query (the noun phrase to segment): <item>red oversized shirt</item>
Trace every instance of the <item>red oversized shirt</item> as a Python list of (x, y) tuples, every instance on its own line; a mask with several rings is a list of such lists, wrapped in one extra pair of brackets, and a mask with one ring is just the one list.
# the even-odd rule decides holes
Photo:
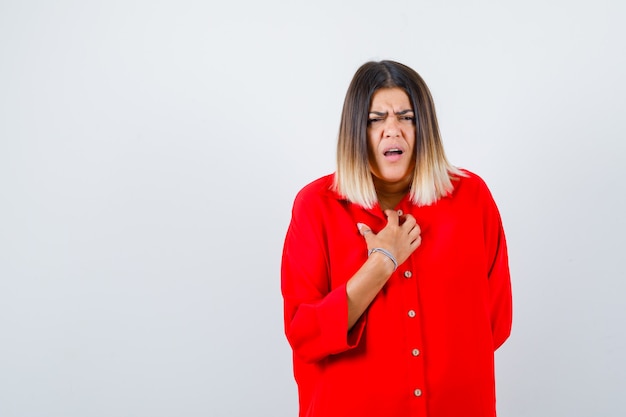
[(285, 331), (294, 353), (294, 375), (298, 386), (301, 417), (495, 417), (494, 351), (509, 337), (512, 314), (510, 281), (505, 238), (498, 210), (487, 187), (481, 178), (467, 171), (467, 176), (454, 181), (454, 192), (430, 206), (417, 207), (406, 196), (395, 209), (415, 217), (422, 231), (422, 244), (394, 273), (353, 328), (349, 332), (346, 284), (367, 259), (367, 246), (357, 227), (357, 223), (366, 223), (377, 234), (386, 224), (386, 218), (379, 206), (369, 210), (349, 202), (332, 190), (333, 175), (321, 178), (303, 188), (296, 197), (283, 251), (282, 267)]

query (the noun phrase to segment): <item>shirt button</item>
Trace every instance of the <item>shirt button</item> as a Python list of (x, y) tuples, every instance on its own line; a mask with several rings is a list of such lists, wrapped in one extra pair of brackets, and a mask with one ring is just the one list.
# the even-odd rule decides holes
[(416, 389), (414, 390), (414, 394), (416, 397), (420, 397), (422, 395), (422, 391), (420, 389)]
[(405, 271), (404, 273), (404, 277), (408, 279), (412, 277), (412, 272), (410, 271)]
[(408, 316), (412, 318), (414, 318), (416, 316), (416, 312), (413, 310), (409, 310), (408, 312)]
[(398, 216), (402, 216), (403, 214), (403, 210), (398, 210), (397, 212)]
[(416, 357), (419, 356), (420, 352), (419, 349), (413, 349), (412, 351), (412, 355)]

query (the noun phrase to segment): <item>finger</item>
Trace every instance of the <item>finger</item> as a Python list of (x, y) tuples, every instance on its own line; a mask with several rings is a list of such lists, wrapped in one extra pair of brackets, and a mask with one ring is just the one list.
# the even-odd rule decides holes
[(366, 235), (369, 233), (373, 233), (370, 227), (363, 223), (357, 223), (357, 227), (359, 231), (362, 236), (367, 237)]
[(421, 235), (421, 229), (417, 223), (416, 223), (413, 228), (409, 231), (408, 235), (413, 239)]
[(417, 224), (416, 218), (411, 215), (412, 214), (408, 214), (405, 216), (405, 220), (403, 224), (403, 227), (406, 227), (409, 231), (413, 229)]
[(398, 225), (399, 225), (399, 217), (397, 211), (388, 209), (384, 211), (384, 212), (387, 217), (388, 221), (389, 224)]
[(412, 231), (416, 231), (419, 234), (423, 233), (422, 232), (421, 227), (417, 223), (417, 221), (413, 227)]

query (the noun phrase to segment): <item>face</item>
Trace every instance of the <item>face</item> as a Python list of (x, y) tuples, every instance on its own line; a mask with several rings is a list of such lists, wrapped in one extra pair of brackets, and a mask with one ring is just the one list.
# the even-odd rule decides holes
[(378, 179), (389, 184), (408, 182), (414, 169), (415, 163), (414, 151), (416, 131), (415, 122), (415, 114), (408, 96), (405, 91), (400, 88), (383, 88), (376, 91), (372, 97), (368, 120), (368, 126), (367, 130), (369, 163), (372, 174)]

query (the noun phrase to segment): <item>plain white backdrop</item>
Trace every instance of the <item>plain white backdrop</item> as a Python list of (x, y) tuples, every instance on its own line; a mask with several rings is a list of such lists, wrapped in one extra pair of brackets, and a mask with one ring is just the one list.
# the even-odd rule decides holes
[(448, 156), (454, 164), (473, 170), (487, 181), (500, 207), (508, 238), (515, 304), (513, 336), (496, 354), (499, 415), (509, 417), (626, 416), (626, 310), (625, 223), (626, 91), (626, 6), (619, 0), (569, 1), (305, 1), (62, 1), (0, 0), (0, 417), (201, 416), (296, 416), (297, 398), (291, 371), (291, 351), (283, 336), (279, 269), (282, 243), (295, 193), (310, 180), (334, 171), (335, 143), (343, 97), (354, 71), (367, 60), (394, 59), (413, 67), (425, 78), (433, 93)]

